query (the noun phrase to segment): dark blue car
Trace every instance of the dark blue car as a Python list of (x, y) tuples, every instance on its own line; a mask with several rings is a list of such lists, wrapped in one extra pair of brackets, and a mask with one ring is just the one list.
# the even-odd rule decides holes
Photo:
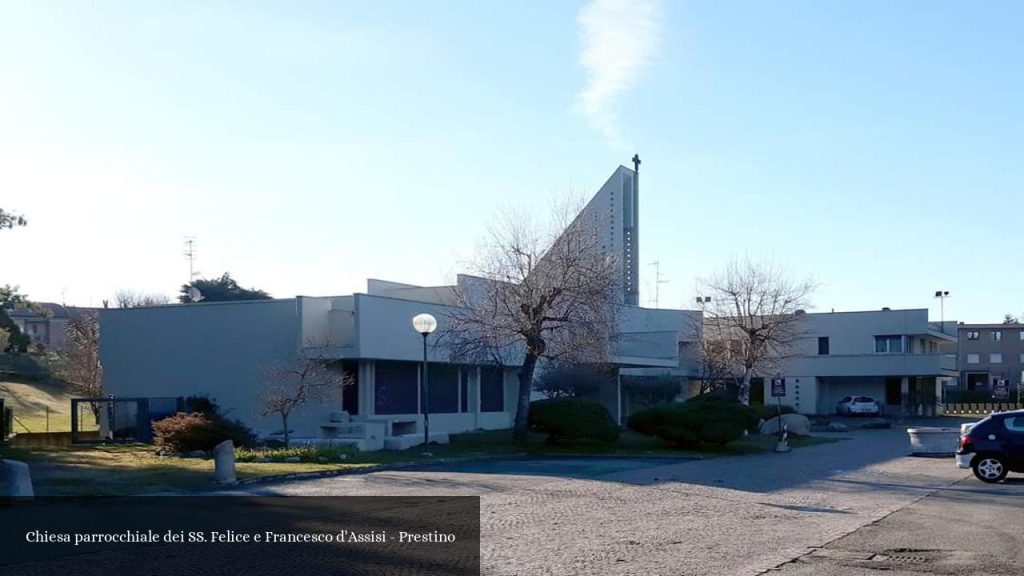
[(956, 461), (958, 468), (971, 468), (976, 477), (984, 482), (993, 483), (1003, 480), (1009, 471), (1024, 473), (1024, 409), (993, 414), (974, 425), (960, 437), (959, 446), (956, 452)]

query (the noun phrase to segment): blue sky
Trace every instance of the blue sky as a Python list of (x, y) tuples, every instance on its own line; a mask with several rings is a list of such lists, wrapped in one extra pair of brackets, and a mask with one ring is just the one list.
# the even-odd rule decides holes
[[(1014, 2), (656, 2), (277, 2), (7, 2), (0, 7), (0, 206), (26, 214), (30, 227), (0, 234), (3, 262), (0, 283), (19, 284), (32, 298), (95, 306), (123, 287), (172, 294), (188, 278), (182, 238), (197, 237), (199, 269), (207, 276), (229, 271), (244, 285), (264, 288), (276, 296), (339, 294), (363, 289), (368, 276), (429, 285), (449, 281), (486, 232), (486, 220), (504, 207), (524, 206), (541, 214), (557, 196), (590, 194), (636, 151), (641, 154), (641, 258), (662, 263), (661, 307), (690, 305), (697, 277), (717, 271), (732, 257), (772, 258), (798, 275), (813, 275), (822, 284), (814, 298), (817, 311), (929, 306), (938, 320), (934, 290), (950, 290), (946, 319), (998, 321), (1005, 312), (1024, 313), (1024, 271), (1014, 227), (1023, 207), (1024, 6)], [(642, 298), (650, 304), (655, 268), (644, 265)]]

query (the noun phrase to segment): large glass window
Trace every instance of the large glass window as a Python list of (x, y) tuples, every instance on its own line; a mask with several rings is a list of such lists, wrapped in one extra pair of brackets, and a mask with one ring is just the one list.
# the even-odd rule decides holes
[(383, 415), (392, 414), (418, 414), (417, 404), (418, 400), (418, 364), (411, 362), (377, 362), (375, 369), (375, 413)]
[(875, 349), (876, 353), (889, 354), (902, 354), (904, 350), (903, 343), (903, 337), (899, 335), (883, 335), (879, 336), (875, 336)]
[(469, 405), (469, 384), (471, 376), (471, 368), (462, 368), (460, 371), (460, 412), (465, 413), (470, 412)]
[(341, 363), (340, 369), (344, 375), (342, 395), (342, 409), (353, 415), (359, 415), (359, 374), (358, 363), (347, 361)]
[(480, 408), (481, 412), (504, 412), (504, 387), (503, 383), (504, 375), (504, 370), (499, 367), (485, 367), (481, 369), (480, 382)]
[(458, 368), (451, 365), (435, 365), (431, 364), (428, 368), (429, 408), (430, 413), (458, 413)]

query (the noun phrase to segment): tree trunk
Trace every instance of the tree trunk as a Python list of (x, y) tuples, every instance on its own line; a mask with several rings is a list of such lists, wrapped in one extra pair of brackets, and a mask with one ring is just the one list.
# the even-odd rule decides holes
[(743, 378), (739, 386), (738, 395), (738, 399), (740, 403), (748, 407), (750, 403), (750, 385), (752, 372), (749, 368), (745, 370)]
[(290, 436), (288, 426), (288, 417), (287, 413), (282, 412), (283, 429), (284, 437), (284, 445), (285, 449), (290, 448)]
[(529, 411), (532, 388), (532, 381), (538, 357), (533, 354), (527, 352), (519, 376), (519, 388), (517, 409), (514, 427), (514, 439), (525, 441), (527, 438), (529, 423)]

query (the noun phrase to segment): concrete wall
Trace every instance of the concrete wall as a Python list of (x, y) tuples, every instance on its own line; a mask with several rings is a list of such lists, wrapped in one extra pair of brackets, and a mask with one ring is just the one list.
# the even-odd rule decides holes
[[(787, 372), (786, 379), (786, 395), (781, 398), (781, 403), (792, 406), (798, 413), (811, 414), (817, 412), (818, 408), (819, 386), (817, 377), (810, 375), (791, 375)], [(770, 396), (770, 379), (766, 378), (764, 400), (765, 405), (777, 405), (778, 399)]]
[(859, 355), (875, 353), (875, 335), (920, 335), (929, 333), (928, 309), (826, 313), (805, 314), (801, 322), (803, 331), (806, 337), (800, 341), (797, 352), (806, 355), (817, 355), (818, 336), (827, 336), (830, 340), (830, 355)]
[[(214, 399), (230, 417), (241, 419), (257, 429), (269, 432), (281, 428), (277, 418), (265, 418), (260, 415), (261, 368), (272, 362), (295, 362), (300, 338), (296, 299), (279, 300), (225, 303), (208, 303), (125, 309), (105, 309), (100, 311), (101, 357), (104, 367), (107, 393), (123, 396), (148, 397), (207, 395)], [(311, 404), (293, 415), (291, 428), (309, 430), (314, 423), (323, 420), (330, 407)]]
[(438, 338), (450, 325), (450, 312), (447, 306), (385, 297), (357, 294), (355, 298), (355, 319), (357, 335), (356, 355), (360, 358), (415, 361), (423, 361), (423, 337), (414, 330), (411, 321), (414, 316), (421, 313), (430, 313), (437, 319), (438, 329), (428, 337), (428, 359), (432, 362), (448, 362), (451, 354), (443, 344), (438, 345)]

